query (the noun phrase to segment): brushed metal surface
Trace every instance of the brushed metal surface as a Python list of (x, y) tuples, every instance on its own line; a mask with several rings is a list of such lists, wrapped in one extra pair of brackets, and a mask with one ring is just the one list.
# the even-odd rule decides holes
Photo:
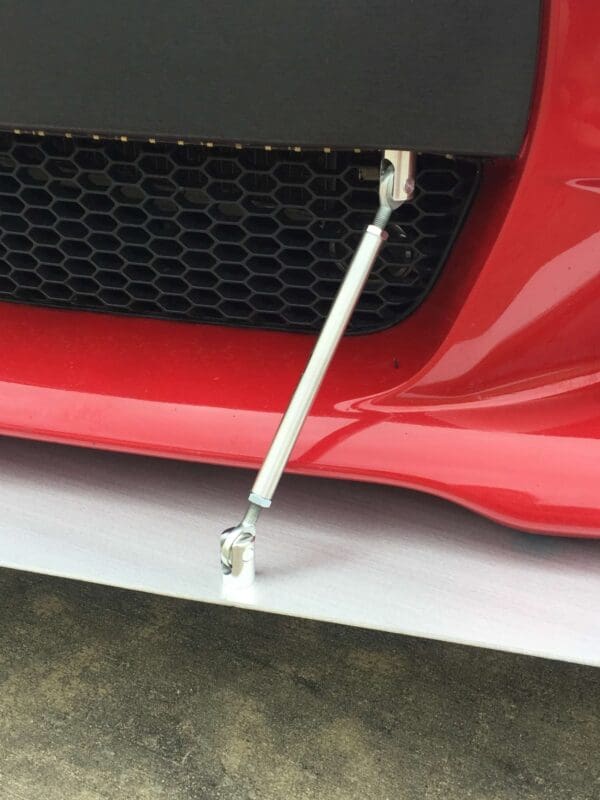
[(240, 596), (222, 596), (218, 535), (224, 520), (243, 511), (239, 503), (250, 478), (246, 471), (72, 448), (0, 438), (0, 565), (209, 602), (246, 606), (262, 610), (579, 662), (600, 666), (600, 541), (573, 540), (529, 535), (506, 529), (437, 498), (389, 487), (285, 476), (277, 508), (265, 513), (257, 555), (257, 583)]

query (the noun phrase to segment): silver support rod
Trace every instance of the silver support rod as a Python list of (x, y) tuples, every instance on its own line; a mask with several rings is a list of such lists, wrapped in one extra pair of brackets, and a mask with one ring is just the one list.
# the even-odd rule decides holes
[(372, 267), (387, 236), (381, 228), (371, 224), (365, 232), (338, 293), (300, 380), (275, 435), (266, 457), (255, 480), (249, 500), (266, 507), (271, 501), (294, 446), (342, 336), (346, 328)]
[(365, 231), (336, 297), (304, 371), (278, 428), (249, 495), (249, 506), (241, 524), (221, 533), (221, 566), (226, 581), (239, 588), (250, 585), (254, 579), (254, 561), (255, 525), (262, 508), (269, 507), (286, 465), (339, 343), (361, 294), (365, 283), (387, 236), (384, 230), (394, 209), (412, 196), (414, 184), (414, 154), (404, 151), (385, 151), (380, 182), (380, 205), (372, 224)]

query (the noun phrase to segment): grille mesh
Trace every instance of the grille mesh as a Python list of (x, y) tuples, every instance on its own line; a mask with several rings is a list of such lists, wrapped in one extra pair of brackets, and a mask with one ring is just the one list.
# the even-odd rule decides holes
[[(289, 330), (314, 330), (320, 328), (359, 239), (377, 206), (378, 152), (327, 152), (228, 148), (0, 133), (0, 299), (55, 306)], [(461, 223), (477, 183), (478, 165), (474, 160), (422, 155), (417, 159), (417, 186), (414, 200), (394, 213), (388, 239), (351, 322), (350, 332), (371, 332), (398, 322), (421, 302), (438, 274)]]

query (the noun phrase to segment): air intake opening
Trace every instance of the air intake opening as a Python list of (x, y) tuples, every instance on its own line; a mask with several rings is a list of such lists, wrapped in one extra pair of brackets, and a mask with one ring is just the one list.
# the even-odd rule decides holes
[[(293, 331), (319, 330), (361, 235), (377, 206), (379, 151), (296, 151), (234, 148), (0, 133), (0, 299), (77, 309)], [(395, 212), (388, 229), (389, 237), (348, 328), (350, 333), (374, 332), (399, 322), (422, 302), (439, 274), (476, 190), (480, 166), (476, 160), (424, 154), (418, 156), (415, 198)]]

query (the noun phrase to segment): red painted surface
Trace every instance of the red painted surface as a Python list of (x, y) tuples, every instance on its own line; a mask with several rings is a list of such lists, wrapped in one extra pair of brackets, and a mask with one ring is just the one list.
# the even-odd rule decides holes
[[(527, 141), (518, 162), (488, 164), (476, 205), (434, 292), (411, 318), (387, 332), (344, 340), (295, 451), (290, 471), (348, 477), (415, 487), (448, 497), (501, 521), (530, 530), (600, 537), (600, 93), (600, 18), (596, 0), (554, 0), (549, 5), (539, 86)], [(0, 306), (0, 431), (10, 434), (237, 465), (257, 465), (263, 455), (312, 345), (311, 337), (39, 309), (5, 304)]]

